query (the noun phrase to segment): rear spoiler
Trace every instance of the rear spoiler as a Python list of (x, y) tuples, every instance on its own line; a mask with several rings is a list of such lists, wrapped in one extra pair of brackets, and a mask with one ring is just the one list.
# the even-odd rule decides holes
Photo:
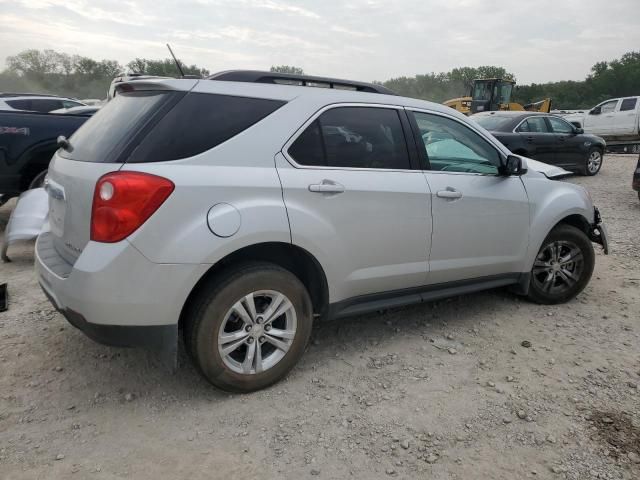
[(151, 90), (189, 91), (198, 83), (199, 79), (177, 79), (169, 77), (138, 76), (136, 77), (118, 77), (113, 80), (110, 86), (107, 97), (109, 101), (114, 98), (117, 94), (130, 91)]

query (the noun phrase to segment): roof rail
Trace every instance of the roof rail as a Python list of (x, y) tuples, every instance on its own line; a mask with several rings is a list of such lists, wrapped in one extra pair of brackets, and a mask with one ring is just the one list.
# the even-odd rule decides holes
[(205, 78), (208, 80), (242, 82), (278, 84), (283, 85), (304, 86), (352, 90), (364, 92), (392, 95), (396, 95), (394, 92), (381, 85), (369, 83), (323, 77), (262, 71), (246, 70), (230, 70), (213, 74)]
[(58, 95), (42, 93), (16, 93), (4, 92), (0, 92), (0, 98), (6, 98), (13, 97), (26, 96), (24, 97), (33, 96), (54, 97), (60, 98), (60, 96)]

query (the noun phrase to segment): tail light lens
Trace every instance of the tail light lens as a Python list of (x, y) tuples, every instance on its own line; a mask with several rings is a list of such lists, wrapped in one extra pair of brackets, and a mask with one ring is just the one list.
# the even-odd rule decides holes
[(111, 243), (120, 241), (128, 236), (141, 226), (162, 204), (174, 190), (175, 186), (171, 181), (165, 178), (145, 173), (120, 171), (104, 175), (98, 181), (95, 188), (92, 207), (91, 228), (91, 240), (99, 242)]

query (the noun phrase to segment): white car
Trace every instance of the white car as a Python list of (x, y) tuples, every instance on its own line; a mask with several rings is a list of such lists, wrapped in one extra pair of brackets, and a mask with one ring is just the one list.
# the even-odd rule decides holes
[(98, 341), (121, 346), (154, 346), (175, 356), (179, 329), (183, 332), (186, 347), (206, 378), (221, 389), (244, 392), (263, 388), (283, 378), (302, 356), (316, 320), (358, 314), (504, 286), (537, 302), (550, 304), (569, 301), (584, 289), (596, 264), (592, 241), (607, 247), (606, 231), (587, 191), (578, 185), (551, 180), (552, 174), (567, 174), (561, 169), (516, 156), (478, 124), (446, 106), (394, 95), (382, 86), (332, 79), (261, 72), (230, 71), (204, 79), (140, 79), (115, 85), (116, 96), (68, 139), (61, 138), (44, 186), (49, 194), (49, 230), (40, 234), (36, 244), (36, 272), (44, 292), (68, 321)]
[(43, 113), (47, 113), (55, 110), (72, 108), (73, 107), (85, 106), (85, 104), (75, 99), (50, 95), (0, 93), (0, 110), (27, 111), (33, 111)]
[(583, 129), (587, 133), (594, 134), (602, 137), (606, 140), (614, 139), (619, 140), (630, 139), (628, 140), (640, 139), (640, 97), (625, 97), (606, 100), (588, 111), (563, 115), (566, 120)]

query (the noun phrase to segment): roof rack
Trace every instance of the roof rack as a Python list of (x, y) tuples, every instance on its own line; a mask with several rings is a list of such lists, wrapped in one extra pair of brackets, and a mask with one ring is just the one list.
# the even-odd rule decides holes
[(383, 94), (392, 95), (396, 95), (394, 92), (381, 85), (369, 83), (323, 77), (272, 72), (248, 70), (230, 70), (213, 74), (205, 78), (209, 80), (274, 84), (300, 86), (341, 89)]
[(15, 97), (23, 96), (27, 97), (32, 96), (55, 97), (60, 98), (60, 96), (58, 95), (42, 93), (16, 93), (4, 92), (0, 92), (0, 98), (4, 98)]

